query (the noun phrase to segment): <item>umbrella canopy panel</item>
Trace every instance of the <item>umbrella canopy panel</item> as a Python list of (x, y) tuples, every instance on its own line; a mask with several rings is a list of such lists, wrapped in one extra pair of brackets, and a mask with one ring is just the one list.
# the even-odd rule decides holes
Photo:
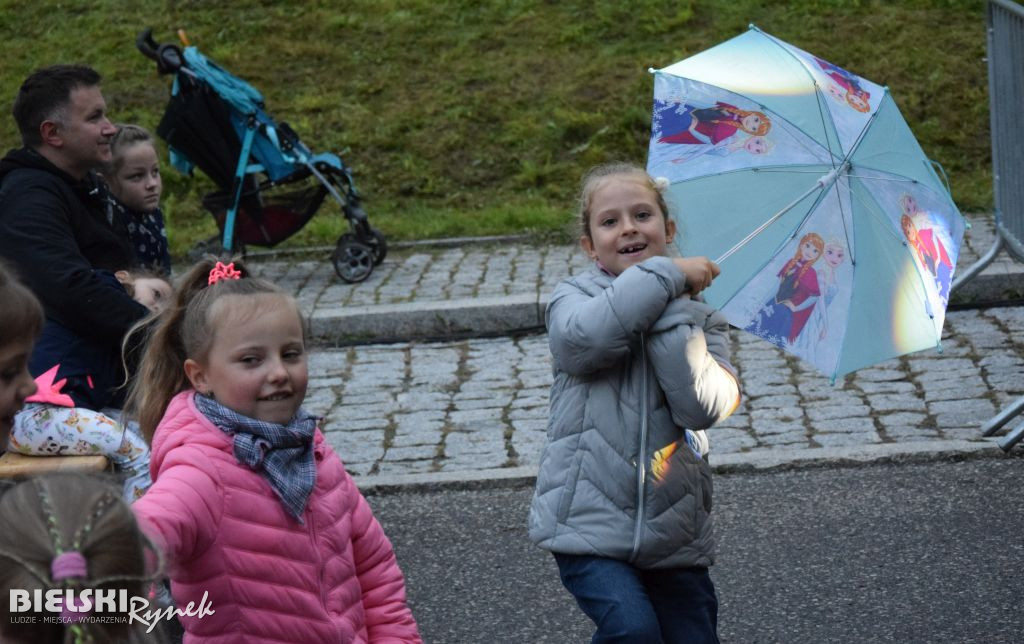
[(785, 348), (834, 377), (889, 358), (939, 344), (952, 273), (964, 228), (962, 217), (886, 89), (753, 28), (745, 34), (656, 72), (648, 172), (671, 180), (668, 197), (681, 227), (676, 241), (682, 254), (722, 257), (722, 273), (705, 293), (709, 302), (722, 309), (732, 323)]

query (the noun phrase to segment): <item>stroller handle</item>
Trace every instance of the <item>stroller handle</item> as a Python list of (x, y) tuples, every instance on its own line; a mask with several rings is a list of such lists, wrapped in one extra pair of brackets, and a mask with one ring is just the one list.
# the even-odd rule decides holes
[(160, 44), (154, 40), (151, 28), (147, 28), (136, 37), (136, 48), (144, 55), (157, 63), (158, 72), (162, 74), (175, 73), (184, 65), (181, 49), (175, 44)]

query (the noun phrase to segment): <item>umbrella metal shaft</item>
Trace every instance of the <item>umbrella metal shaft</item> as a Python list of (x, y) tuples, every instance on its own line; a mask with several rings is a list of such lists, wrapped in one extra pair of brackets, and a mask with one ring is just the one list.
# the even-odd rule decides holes
[(785, 214), (794, 208), (802, 201), (819, 189), (825, 191), (836, 181), (840, 173), (845, 171), (849, 165), (847, 161), (818, 179), (814, 185), (791, 202), (785, 206), (719, 257), (715, 261), (716, 265), (721, 263), (749, 242)]

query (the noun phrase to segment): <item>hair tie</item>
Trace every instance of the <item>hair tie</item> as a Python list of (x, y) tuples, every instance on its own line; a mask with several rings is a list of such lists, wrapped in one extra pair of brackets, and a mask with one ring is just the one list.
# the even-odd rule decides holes
[[(51, 576), (54, 583), (70, 579), (86, 579), (88, 574), (87, 567), (87, 561), (81, 552), (73, 550), (64, 552), (55, 557), (51, 563)], [(62, 595), (59, 601), (61, 608), (61, 617), (71, 624), (81, 623), (89, 612), (80, 610), (87, 604), (78, 597), (72, 596), (70, 602), (65, 603), (65, 599)]]
[(208, 285), (212, 285), (222, 280), (229, 279), (234, 280), (241, 279), (242, 275), (240, 271), (236, 270), (233, 261), (226, 265), (218, 261), (210, 272), (208, 280)]
[(659, 193), (663, 193), (669, 188), (670, 184), (669, 179), (663, 176), (659, 176), (652, 179), (655, 188)]
[(51, 577), (54, 582), (58, 582), (68, 579), (77, 578), (86, 579), (88, 572), (86, 558), (78, 551), (73, 550), (61, 553), (51, 561)]

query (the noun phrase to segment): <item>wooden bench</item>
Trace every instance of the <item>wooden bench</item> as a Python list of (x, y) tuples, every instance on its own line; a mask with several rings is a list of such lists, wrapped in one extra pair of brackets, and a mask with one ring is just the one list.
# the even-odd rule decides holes
[(44, 474), (58, 472), (80, 472), (85, 473), (100, 472), (108, 470), (110, 465), (108, 459), (102, 455), (60, 456), (29, 456), (11, 452), (0, 453), (0, 479), (7, 479), (24, 478)]

